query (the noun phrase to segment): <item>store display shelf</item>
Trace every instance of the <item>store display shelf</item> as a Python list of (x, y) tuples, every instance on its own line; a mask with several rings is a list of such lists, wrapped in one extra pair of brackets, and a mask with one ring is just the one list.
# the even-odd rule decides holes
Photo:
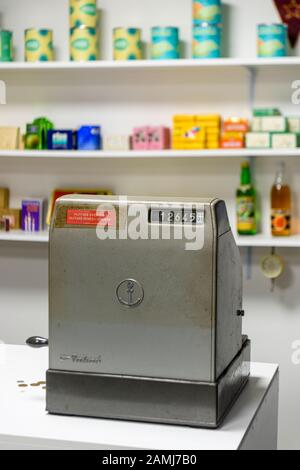
[(253, 150), (248, 149), (234, 150), (225, 150), (221, 149), (215, 150), (192, 150), (194, 151), (184, 150), (180, 151), (176, 150), (150, 151), (66, 151), (25, 151), (20, 150), (14, 151), (10, 151), (0, 150), (0, 158), (11, 159), (9, 158), (54, 159), (120, 159), (125, 158), (129, 159), (152, 158), (209, 158), (236, 158), (259, 157), (300, 157), (300, 148), (296, 149), (283, 149)]
[(0, 232), (0, 242), (2, 241), (15, 242), (24, 242), (43, 243), (47, 243), (49, 240), (49, 235), (48, 231), (45, 231), (37, 233), (29, 233), (19, 230), (12, 230), (14, 231), (6, 232)]
[[(290, 237), (277, 238), (265, 235), (259, 235), (253, 236), (236, 236), (236, 240), (239, 247), (258, 247), (265, 248), (269, 247), (280, 248), (300, 248), (300, 235), (294, 235)], [(6, 241), (9, 242), (15, 242), (48, 243), (49, 241), (49, 232), (45, 231), (38, 233), (28, 233), (21, 231), (12, 231), (7, 233), (3, 232), (0, 232), (0, 242)]]
[(236, 238), (238, 246), (243, 247), (257, 247), (284, 248), (300, 248), (300, 235), (295, 235), (288, 237), (273, 237), (269, 235), (260, 234), (253, 236), (237, 236)]
[(125, 70), (138, 69), (142, 70), (147, 69), (174, 69), (199, 68), (204, 67), (209, 68), (227, 67), (231, 68), (238, 67), (252, 67), (256, 68), (265, 67), (292, 66), (300, 66), (300, 57), (285, 57), (283, 58), (231, 58), (209, 59), (189, 59), (167, 60), (161, 60), (157, 61), (153, 60), (127, 61), (118, 61), (106, 60), (90, 62), (80, 62), (62, 61), (30, 63), (24, 62), (0, 63), (0, 71), (14, 71), (16, 70), (25, 72), (29, 70), (42, 71), (59, 70), (63, 71), (86, 70)]

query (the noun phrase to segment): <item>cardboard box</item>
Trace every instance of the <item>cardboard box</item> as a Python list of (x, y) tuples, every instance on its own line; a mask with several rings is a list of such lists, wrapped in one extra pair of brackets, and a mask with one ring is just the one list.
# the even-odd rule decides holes
[(0, 188), (0, 209), (4, 209), (9, 207), (9, 189), (7, 188)]
[(8, 208), (4, 209), (0, 209), (0, 217), (8, 218), (10, 222), (10, 229), (13, 230), (20, 230), (21, 228), (21, 210), (19, 209), (11, 209)]
[(15, 150), (19, 149), (21, 136), (20, 135), (20, 128), (14, 127), (0, 127), (0, 150)]

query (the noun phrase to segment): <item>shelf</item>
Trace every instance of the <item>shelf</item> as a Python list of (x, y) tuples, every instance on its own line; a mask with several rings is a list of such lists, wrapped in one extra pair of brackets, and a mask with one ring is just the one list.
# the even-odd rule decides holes
[(49, 236), (48, 231), (37, 233), (29, 233), (21, 231), (15, 230), (17, 231), (4, 232), (0, 232), (0, 242), (2, 241), (15, 242), (22, 242), (43, 243), (48, 243), (49, 239)]
[(289, 150), (284, 149), (280, 150), (271, 149), (267, 150), (251, 150), (247, 149), (237, 150), (199, 150), (191, 151), (185, 150), (179, 151), (175, 150), (153, 151), (120, 151), (116, 152), (98, 151), (22, 151), (0, 151), (0, 158), (4, 158), (9, 159), (13, 158), (32, 159), (115, 159), (127, 159), (156, 158), (160, 159), (191, 158), (236, 158), (259, 157), (300, 157), (300, 148)]
[(138, 69), (142, 70), (147, 69), (199, 68), (204, 67), (208, 68), (229, 67), (229, 68), (240, 67), (253, 68), (268, 67), (300, 66), (300, 57), (285, 57), (283, 58), (271, 58), (267, 59), (261, 58), (243, 58), (199, 59), (158, 60), (124, 61), (107, 61), (81, 62), (76, 62), (62, 61), (30, 63), (22, 62), (0, 63), (0, 71), (41, 71), (56, 71), (60, 70), (64, 71), (85, 70), (125, 70)]
[[(277, 238), (269, 236), (263, 235), (257, 235), (255, 236), (236, 236), (236, 240), (239, 247), (250, 247), (265, 248), (269, 247), (286, 248), (300, 248), (300, 235), (296, 235), (289, 237)], [(7, 241), (7, 242), (44, 243), (49, 243), (49, 232), (45, 231), (38, 234), (28, 233), (20, 231), (12, 231), (7, 233), (3, 232), (0, 232), (0, 242)]]
[(239, 247), (268, 247), (273, 248), (271, 247), (278, 248), (300, 248), (300, 235), (295, 235), (288, 237), (274, 237), (263, 235), (257, 235), (253, 236), (237, 236), (237, 243)]

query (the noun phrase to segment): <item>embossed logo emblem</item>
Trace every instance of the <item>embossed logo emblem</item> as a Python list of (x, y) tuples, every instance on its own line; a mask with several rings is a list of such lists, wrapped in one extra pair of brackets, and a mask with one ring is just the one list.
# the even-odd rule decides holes
[(144, 292), (143, 288), (139, 282), (133, 279), (127, 279), (122, 281), (117, 288), (116, 294), (119, 301), (122, 305), (132, 308), (137, 307), (143, 302), (144, 296)]

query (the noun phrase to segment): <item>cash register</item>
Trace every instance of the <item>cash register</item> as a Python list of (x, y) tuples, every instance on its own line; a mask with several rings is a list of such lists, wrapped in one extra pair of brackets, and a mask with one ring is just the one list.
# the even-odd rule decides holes
[[(58, 199), (50, 230), (49, 275), (49, 367), (47, 375), (46, 408), (49, 413), (211, 428), (218, 427), (247, 383), (250, 372), (250, 341), (242, 332), (243, 305), (241, 260), (229, 222), (225, 203), (220, 199), (178, 198), (122, 198), (114, 196), (89, 196), (71, 195)], [(48, 345), (48, 341), (34, 336), (27, 341), (30, 346), (37, 347)]]

